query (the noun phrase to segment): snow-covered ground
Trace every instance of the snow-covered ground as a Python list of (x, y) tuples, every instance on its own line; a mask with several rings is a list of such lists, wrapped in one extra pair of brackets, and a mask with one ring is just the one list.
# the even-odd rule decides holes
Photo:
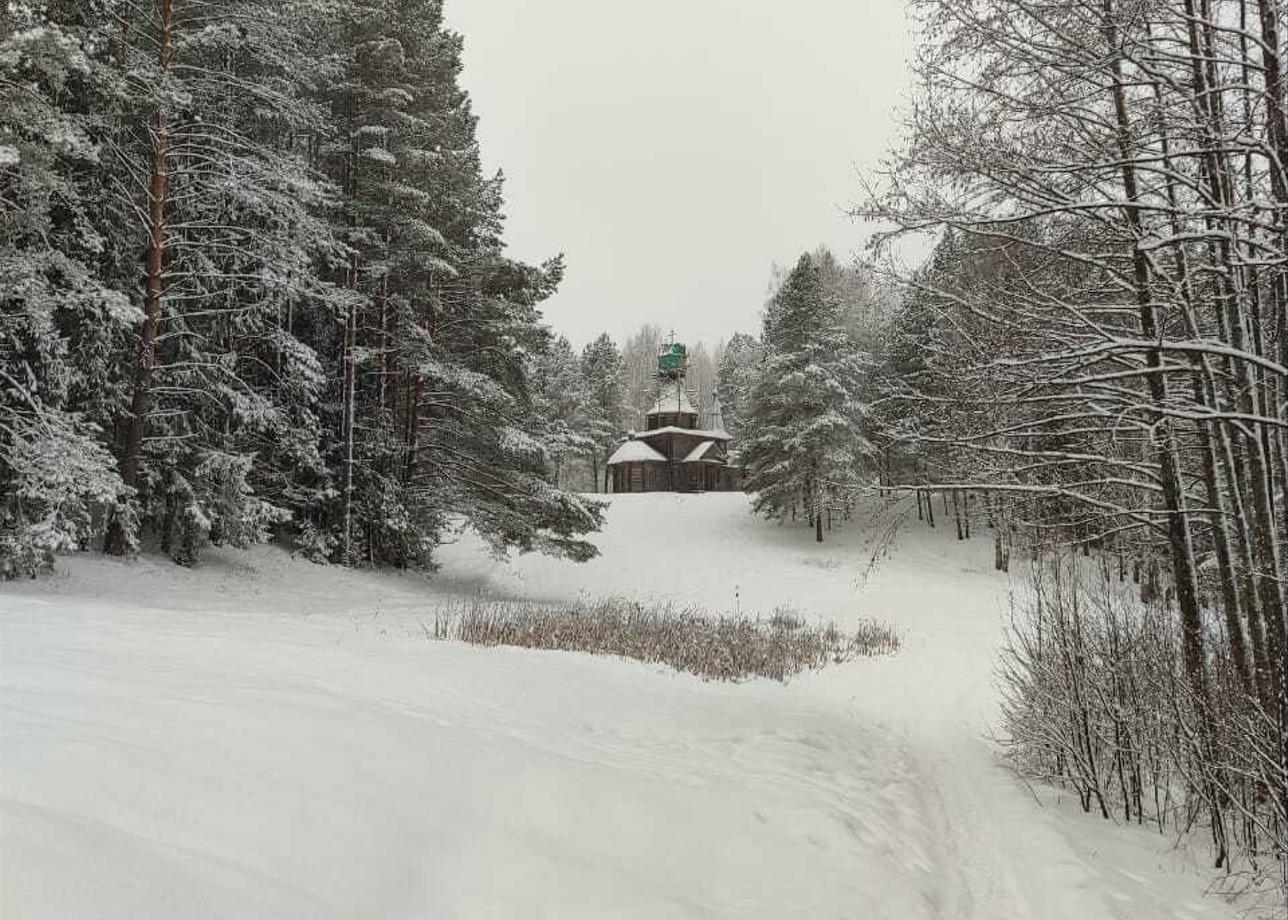
[[(150, 560), (69, 559), (51, 580), (0, 586), (0, 916), (19, 918), (809, 917), (1187, 920), (1238, 916), (1233, 908), (1204, 893), (1203, 867), (1154, 833), (1097, 822), (1046, 792), (1047, 806), (995, 765), (986, 735), (996, 706), (990, 671), (1007, 606), (1007, 580), (992, 572), (988, 537), (963, 544), (911, 521), (872, 571), (868, 564), (889, 515), (867, 512), (821, 547), (806, 528), (779, 527), (752, 517), (742, 495), (623, 495), (612, 502), (598, 560), (581, 566), (533, 557), (498, 564), (469, 537), (443, 551), (443, 571), (434, 579), (316, 567), (275, 550), (214, 553), (194, 572)], [(769, 610), (780, 604), (843, 622), (874, 615), (901, 627), (905, 648), (896, 656), (860, 660), (781, 684), (717, 684), (634, 662), (562, 653), (477, 648), (428, 640), (423, 627), (446, 597), (477, 593), (539, 599), (614, 594), (697, 603), (714, 610)]]

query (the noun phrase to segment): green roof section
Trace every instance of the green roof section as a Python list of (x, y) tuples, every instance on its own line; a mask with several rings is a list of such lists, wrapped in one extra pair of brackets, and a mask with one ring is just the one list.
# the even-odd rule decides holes
[(658, 367), (660, 371), (672, 371), (680, 369), (685, 364), (686, 354), (686, 346), (680, 343), (671, 343), (663, 347), (658, 359)]

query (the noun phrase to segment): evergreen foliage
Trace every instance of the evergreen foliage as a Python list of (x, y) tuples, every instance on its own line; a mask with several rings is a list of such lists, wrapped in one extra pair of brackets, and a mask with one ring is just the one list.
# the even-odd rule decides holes
[(591, 453), (592, 471), (597, 488), (606, 469), (604, 465), (612, 451), (621, 440), (625, 413), (623, 385), (624, 361), (618, 348), (607, 333), (603, 333), (583, 349), (581, 357), (581, 372), (586, 391), (585, 435), (594, 443)]
[(557, 336), (536, 362), (533, 380), (535, 391), (535, 414), (540, 426), (540, 435), (548, 455), (552, 482), (557, 486), (576, 475), (578, 461), (590, 456), (596, 448), (594, 440), (587, 434), (587, 420), (592, 413), (586, 382), (578, 356), (565, 336)]
[(109, 552), (129, 552), (142, 534), (181, 563), (193, 563), (209, 542), (242, 546), (281, 533), (317, 559), (427, 567), (445, 529), (464, 521), (501, 552), (513, 547), (587, 559), (594, 549), (581, 537), (600, 523), (597, 506), (553, 486), (532, 377), (552, 343), (538, 308), (561, 280), (559, 258), (535, 268), (504, 256), (500, 176), (483, 175), (468, 98), (459, 85), (461, 38), (444, 28), (440, 0), (239, 0), (218, 4), (173, 0), (39, 0), (0, 12), (0, 389), (0, 552), (6, 572), (35, 571), (56, 551), (102, 543)]
[(110, 93), (109, 73), (85, 49), (91, 34), (81, 16), (69, 16), (66, 25), (46, 22), (29, 7), (0, 15), (0, 260), (0, 576), (32, 575), (51, 564), (53, 554), (82, 546), (125, 494), (112, 457), (102, 448), (104, 409), (122, 390), (114, 353), (125, 346), (138, 310), (97, 271), (107, 246), (95, 200), (101, 191), (101, 145), (95, 140)]
[(724, 347), (717, 373), (716, 388), (722, 403), (725, 426), (730, 434), (740, 438), (746, 430), (751, 395), (764, 355), (761, 343), (750, 334), (738, 332), (731, 337)]
[(844, 329), (840, 299), (828, 294), (817, 257), (804, 253), (767, 306), (763, 335), (765, 359), (750, 397), (747, 438), (741, 455), (749, 473), (747, 488), (756, 493), (756, 509), (780, 519), (800, 507), (814, 525), (818, 541), (823, 539), (824, 516), (847, 510), (865, 481), (863, 470), (870, 462), (871, 446), (866, 433), (867, 409), (860, 400), (867, 362)]

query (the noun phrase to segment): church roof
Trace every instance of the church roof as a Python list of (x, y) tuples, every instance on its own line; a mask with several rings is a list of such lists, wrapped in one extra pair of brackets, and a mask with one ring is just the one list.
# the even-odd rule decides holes
[(628, 440), (616, 449), (606, 463), (612, 465), (628, 462), (651, 461), (658, 461), (665, 462), (666, 458), (658, 451), (642, 440)]
[(646, 415), (654, 415), (668, 413), (682, 413), (697, 414), (697, 410), (694, 406), (690, 396), (684, 386), (676, 385), (672, 387), (666, 386)]
[(715, 441), (708, 440), (700, 443), (684, 458), (683, 462), (697, 462), (703, 460), (708, 452), (714, 447)]
[(696, 436), (709, 440), (718, 441), (727, 441), (733, 439), (728, 432), (708, 429), (687, 428), (669, 425), (653, 429), (636, 432), (636, 439), (645, 439), (664, 434), (684, 434)]

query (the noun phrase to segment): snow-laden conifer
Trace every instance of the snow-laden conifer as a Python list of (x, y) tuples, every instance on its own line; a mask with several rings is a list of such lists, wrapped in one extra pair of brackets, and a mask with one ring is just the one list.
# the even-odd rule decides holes
[(840, 304), (823, 286), (819, 265), (811, 254), (803, 254), (766, 308), (763, 337), (766, 356), (751, 394), (747, 437), (741, 454), (749, 474), (747, 488), (755, 492), (757, 509), (780, 518), (799, 508), (815, 528), (816, 538), (822, 541), (826, 516), (846, 510), (866, 480), (865, 470), (872, 452), (865, 428), (866, 408), (859, 399), (866, 360), (842, 327)]
[(580, 359), (581, 372), (587, 392), (585, 431), (594, 444), (591, 460), (596, 492), (600, 490), (607, 474), (606, 460), (622, 439), (625, 415), (623, 386), (624, 362), (617, 345), (606, 333), (602, 333), (583, 349)]

